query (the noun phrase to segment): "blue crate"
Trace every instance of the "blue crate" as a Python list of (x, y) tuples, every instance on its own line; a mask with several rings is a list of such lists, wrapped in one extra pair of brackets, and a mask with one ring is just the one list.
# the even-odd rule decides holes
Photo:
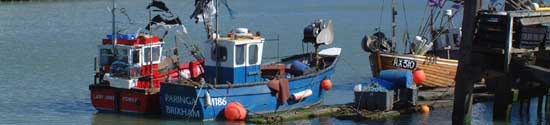
[[(130, 40), (136, 39), (136, 35), (134, 34), (117, 34), (117, 39)], [(108, 39), (112, 39), (112, 34), (108, 34), (107, 37)]]

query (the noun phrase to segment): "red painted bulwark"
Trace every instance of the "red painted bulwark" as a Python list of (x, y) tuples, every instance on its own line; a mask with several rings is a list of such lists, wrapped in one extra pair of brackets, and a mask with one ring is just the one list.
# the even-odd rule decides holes
[[(128, 45), (132, 46), (136, 45), (152, 43), (156, 43), (160, 41), (160, 37), (156, 36), (150, 38), (146, 38), (142, 36), (141, 36), (136, 39), (131, 40), (123, 39), (119, 39), (117, 40), (117, 44)], [(103, 39), (102, 43), (105, 45), (108, 44), (112, 44), (112, 40), (110, 39)]]
[(91, 92), (91, 97), (93, 106), (97, 109), (102, 110), (116, 111), (115, 101), (117, 98), (115, 93), (113, 90), (105, 89), (92, 89)]
[(160, 103), (160, 98), (158, 94), (148, 95), (141, 93), (132, 92), (128, 91), (130, 92), (121, 92), (120, 94), (121, 98), (120, 105), (120, 111), (124, 112), (137, 113), (159, 113), (160, 111), (160, 106), (159, 101)]

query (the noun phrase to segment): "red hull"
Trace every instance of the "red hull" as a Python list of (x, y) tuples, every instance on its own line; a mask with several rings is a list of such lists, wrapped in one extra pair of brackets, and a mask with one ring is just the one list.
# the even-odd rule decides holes
[(102, 111), (121, 112), (133, 113), (144, 114), (153, 114), (160, 113), (160, 98), (159, 94), (146, 94), (144, 90), (123, 89), (115, 88), (107, 86), (99, 85), (90, 85), (91, 97), (92, 103), (94, 107), (98, 110)]

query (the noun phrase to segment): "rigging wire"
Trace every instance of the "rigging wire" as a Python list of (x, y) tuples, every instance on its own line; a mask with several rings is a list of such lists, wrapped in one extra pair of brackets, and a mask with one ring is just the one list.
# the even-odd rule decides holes
[(402, 5), (404, 17), (405, 27), (405, 32), (403, 38), (402, 37), (404, 44), (405, 44), (403, 48), (404, 48), (403, 52), (406, 53), (407, 53), (406, 51), (408, 47), (409, 43), (409, 30), (407, 15), (406, 11), (405, 0), (402, 0)]
[(381, 9), (380, 13), (381, 11), (379, 18), (379, 24), (377, 30), (380, 31), (381, 30), (382, 20), (384, 10), (384, 6), (385, 0), (382, 0)]

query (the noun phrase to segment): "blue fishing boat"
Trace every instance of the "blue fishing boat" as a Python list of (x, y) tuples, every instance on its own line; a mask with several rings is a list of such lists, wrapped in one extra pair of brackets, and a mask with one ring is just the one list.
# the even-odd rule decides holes
[[(248, 36), (242, 36), (236, 33), (233, 38), (229, 37), (219, 37), (218, 46), (218, 50), (222, 55), (213, 60), (214, 57), (205, 57), (205, 74), (203, 82), (197, 82), (186, 80), (182, 81), (162, 83), (161, 88), (161, 109), (164, 114), (175, 116), (206, 120), (224, 118), (224, 110), (229, 102), (239, 102), (251, 114), (256, 114), (269, 113), (304, 107), (314, 105), (320, 103), (325, 95), (326, 90), (322, 89), (324, 80), (329, 80), (335, 71), (335, 66), (338, 60), (341, 50), (340, 48), (328, 48), (315, 53), (298, 54), (282, 59), (278, 62), (266, 64), (260, 64), (262, 57), (264, 38), (248, 34)], [(216, 40), (209, 40), (204, 44), (208, 47), (212, 43)], [(214, 56), (217, 54), (207, 53), (207, 56)], [(222, 64), (216, 66), (217, 62)]]
[[(217, 30), (211, 29), (209, 22), (203, 23), (207, 26), (208, 40), (201, 43), (201, 51), (204, 56), (204, 76), (199, 79), (187, 79), (162, 83), (160, 91), (161, 99), (161, 112), (166, 115), (182, 118), (202, 120), (241, 120), (248, 116), (283, 111), (315, 105), (320, 103), (332, 85), (330, 80), (335, 71), (335, 67), (341, 52), (341, 48), (328, 48), (320, 50), (320, 46), (331, 44), (334, 36), (332, 20), (317, 20), (304, 29), (304, 35), (303, 44), (313, 44), (315, 50), (285, 57), (275, 62), (262, 64), (262, 58), (265, 40), (259, 32), (253, 33), (246, 28), (237, 28), (232, 30), (225, 36), (220, 36)], [(209, 21), (203, 15), (217, 15), (207, 12), (214, 12), (209, 0), (201, 1), (195, 5), (204, 5), (202, 13), (196, 13), (205, 21)]]

